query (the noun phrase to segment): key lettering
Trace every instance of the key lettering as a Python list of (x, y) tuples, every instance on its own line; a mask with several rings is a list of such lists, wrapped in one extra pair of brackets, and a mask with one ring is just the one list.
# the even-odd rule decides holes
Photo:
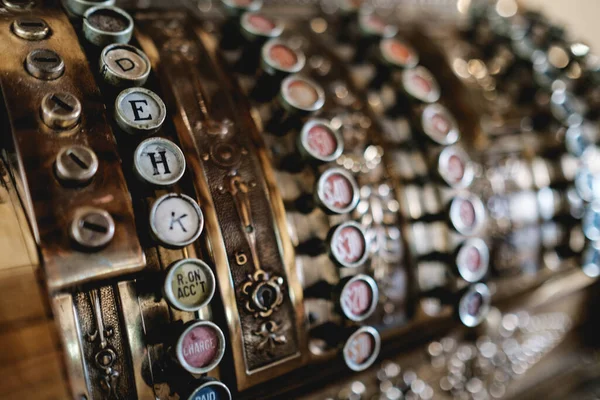
[(176, 218), (175, 215), (176, 215), (174, 211), (171, 213), (171, 217), (170, 230), (173, 230), (175, 224), (179, 224), (183, 232), (187, 232), (184, 225), (183, 226), (182, 219), (188, 216), (186, 215), (188, 214), (184, 214)]
[(143, 104), (147, 106), (148, 104), (147, 100), (129, 100), (130, 105), (131, 105), (134, 116), (135, 121), (144, 121), (153, 119), (151, 113), (144, 117), (145, 116), (139, 115), (141, 114), (139, 113), (144, 111), (142, 107), (137, 104)]
[[(148, 153), (147, 153), (150, 158), (153, 168), (153, 175), (160, 175), (160, 173), (158, 167), (159, 164), (162, 164), (164, 170), (163, 175), (170, 174), (171, 172), (168, 163), (165, 150), (156, 152)], [(160, 158), (158, 161), (156, 158), (156, 153), (158, 153)]]
[(116, 60), (115, 59), (115, 63), (121, 68), (123, 72), (126, 72), (132, 70), (135, 66), (135, 64), (131, 59), (127, 58), (121, 58)]

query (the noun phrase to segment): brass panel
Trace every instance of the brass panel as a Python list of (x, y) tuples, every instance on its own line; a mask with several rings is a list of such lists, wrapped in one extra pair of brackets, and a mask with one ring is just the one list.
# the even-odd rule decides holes
[[(136, 232), (131, 202), (125, 183), (115, 142), (105, 116), (105, 106), (88, 65), (88, 61), (77, 40), (77, 35), (65, 14), (57, 8), (34, 9), (30, 16), (42, 16), (54, 32), (48, 39), (40, 42), (28, 42), (12, 34), (10, 26), (15, 16), (5, 12), (0, 18), (0, 53), (7, 55), (0, 66), (0, 78), (12, 134), (12, 147), (8, 158), (17, 163), (13, 167), (25, 189), (21, 196), (27, 205), (31, 201), (33, 215), (29, 215), (33, 230), (39, 233), (39, 243), (49, 289), (53, 290), (97, 279), (104, 279), (140, 270), (145, 263)], [(96, 252), (85, 252), (74, 249), (69, 239), (68, 228), (75, 210), (81, 206), (101, 207), (111, 214), (117, 225), (113, 241), (105, 248)], [(93, 180), (86, 186), (78, 188), (66, 188), (59, 183), (53, 171), (54, 160), (60, 148), (68, 144), (84, 144), (92, 148), (98, 155), (100, 166)], [(82, 105), (82, 120), (75, 128), (59, 133), (48, 128), (41, 120), (39, 109), (42, 97), (52, 91), (67, 91), (78, 97)], [(24, 70), (24, 61), (28, 53), (34, 48), (49, 48), (58, 53), (65, 63), (65, 71), (62, 77), (51, 81), (38, 80)]]
[[(178, 110), (175, 119), (182, 148), (188, 156), (188, 166), (193, 172), (199, 200), (205, 214), (205, 227), (208, 250), (214, 262), (224, 304), (238, 386), (241, 390), (291, 370), (302, 363), (300, 344), (303, 340), (301, 329), (303, 318), (301, 298), (293, 265), (286, 265), (281, 257), (282, 249), (286, 249), (285, 261), (290, 261), (291, 244), (281, 244), (287, 239), (279, 228), (283, 226), (281, 202), (273, 192), (274, 186), (267, 187), (257, 152), (264, 151), (247, 106), (232, 81), (219, 71), (224, 67), (214, 53), (214, 44), (201, 33), (192, 33), (182, 16), (172, 13), (152, 23), (147, 20), (159, 16), (155, 14), (136, 14), (140, 30), (136, 36), (162, 79), (169, 109)], [(287, 341), (268, 351), (260, 350), (261, 337), (256, 334), (260, 329), (260, 321), (245, 309), (246, 297), (240, 290), (255, 267), (264, 268), (267, 272), (285, 277), (290, 286), (283, 284), (283, 303), (272, 315), (272, 319), (282, 325)], [(216, 137), (207, 132), (213, 124), (229, 119), (235, 132), (227, 137), (240, 153), (241, 159), (239, 166), (221, 169), (212, 162), (210, 152)], [(236, 213), (235, 196), (227, 192), (228, 173), (234, 169), (250, 188), (247, 203)], [(242, 231), (241, 217), (247, 210), (256, 230), (255, 254), (252, 250), (252, 241)], [(242, 265), (236, 265), (236, 252), (243, 252), (246, 260)], [(271, 211), (272, 203), (278, 203), (277, 222)]]

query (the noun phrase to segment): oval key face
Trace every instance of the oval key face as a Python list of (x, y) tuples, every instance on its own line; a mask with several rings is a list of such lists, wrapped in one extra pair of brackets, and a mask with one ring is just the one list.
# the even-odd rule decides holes
[(211, 301), (215, 291), (215, 278), (213, 273), (209, 266), (201, 260), (195, 259), (185, 259), (177, 262), (171, 266), (165, 280), (164, 287), (164, 292), (167, 299), (172, 306), (180, 310), (193, 312), (199, 310)]
[(483, 204), (479, 198), (473, 195), (461, 195), (455, 197), (452, 201), (450, 207), (450, 222), (457, 232), (464, 235), (470, 235), (476, 232), (480, 227), (485, 217), (485, 210)]
[(353, 221), (349, 221), (341, 224), (334, 228), (330, 241), (330, 252), (334, 261), (339, 265), (343, 267), (357, 267), (363, 264), (368, 257), (368, 253), (366, 236), (361, 226), (357, 223)]
[(450, 186), (456, 188), (464, 188), (470, 185), (474, 176), (474, 172), (472, 164), (467, 154), (462, 149), (452, 146), (443, 149), (438, 158), (438, 171), (443, 180)]
[(489, 263), (489, 250), (485, 242), (478, 238), (473, 238), (465, 241), (458, 251), (456, 258), (457, 269), (460, 275), (465, 281), (473, 283), (479, 281), (487, 274)]
[(355, 180), (349, 172), (339, 168), (334, 168), (326, 171), (322, 174), (317, 183), (317, 188), (316, 193), (320, 204), (324, 207), (326, 212), (341, 214), (352, 211), (356, 206), (359, 200), (358, 191), (358, 187)]
[(368, 36), (385, 37), (391, 37), (395, 35), (398, 30), (396, 26), (388, 24), (380, 17), (372, 12), (367, 14), (363, 14), (359, 16), (359, 26), (361, 30), (364, 34)]
[(163, 196), (156, 200), (153, 206), (150, 215), (150, 227), (155, 238), (165, 246), (177, 248), (183, 247), (191, 243), (197, 239), (202, 231), (204, 222), (202, 212), (196, 202), (188, 196), (181, 194), (176, 194), (172, 193)]
[(350, 279), (343, 287), (341, 291), (339, 300), (341, 309), (345, 317), (352, 321), (358, 322), (366, 319), (374, 312), (377, 305), (379, 294), (377, 284), (370, 276), (363, 274), (358, 274)]
[(379, 353), (381, 344), (380, 334), (373, 328), (369, 326), (363, 326), (355, 331), (348, 339), (345, 344), (343, 350), (343, 357), (348, 367), (354, 371), (360, 371), (364, 370), (373, 364)]
[(418, 64), (419, 58), (416, 52), (412, 47), (401, 41), (395, 38), (385, 38), (387, 39), (382, 39), (379, 46), (381, 55), (384, 61), (393, 66), (396, 66), (402, 68), (413, 68)]
[(245, 12), (241, 18), (241, 25), (246, 34), (250, 36), (257, 36), (267, 38), (278, 37), (283, 30), (283, 26), (276, 21), (260, 13), (254, 12)]
[(140, 88), (131, 88), (123, 91), (119, 94), (115, 102), (115, 117), (120, 128), (128, 133), (135, 134), (149, 134), (158, 130), (164, 121), (166, 116), (166, 108), (161, 98), (156, 94), (148, 89)]
[[(262, 61), (262, 67), (268, 74), (283, 73), (288, 74), (298, 72), (304, 67), (305, 61), (305, 57), (303, 53), (292, 48), (285, 42), (277, 39), (271, 39), (263, 46), (261, 51)], [(290, 92), (291, 97), (295, 95), (294, 93)]]
[(446, 108), (438, 104), (432, 104), (425, 107), (421, 119), (422, 128), (425, 134), (436, 143), (443, 145), (450, 145), (456, 143), (460, 137), (460, 135), (456, 121), (454, 118)]
[(472, 286), (467, 290), (459, 301), (458, 310), (460, 320), (466, 327), (474, 327), (480, 324), (487, 315), (490, 309), (491, 295), (487, 286), (481, 282)]
[(134, 168), (139, 177), (148, 182), (154, 185), (163, 186), (168, 186), (177, 182), (183, 175), (185, 171), (186, 165), (184, 154), (176, 144), (167, 139), (155, 137), (147, 139), (140, 143), (137, 148), (134, 155)]
[(440, 99), (440, 90), (437, 82), (431, 73), (425, 67), (417, 66), (417, 67), (403, 71), (402, 77), (402, 81), (404, 89), (409, 95), (418, 100), (427, 103), (433, 103)]
[(322, 107), (325, 101), (324, 91), (316, 82), (296, 75), (292, 75), (283, 80), (281, 87), (281, 98), (283, 102), (283, 106), (293, 112), (309, 112), (316, 111)]
[(343, 140), (337, 131), (332, 128), (327, 120), (309, 120), (303, 127), (299, 138), (300, 152), (305, 156), (319, 162), (329, 162), (333, 161), (339, 157), (343, 151)]
[(190, 326), (182, 333), (177, 342), (176, 349), (177, 358), (182, 367), (191, 373), (198, 374), (206, 373), (211, 370), (219, 363), (223, 356), (225, 349), (225, 341), (223, 333), (219, 327), (213, 323), (208, 321), (198, 321)]

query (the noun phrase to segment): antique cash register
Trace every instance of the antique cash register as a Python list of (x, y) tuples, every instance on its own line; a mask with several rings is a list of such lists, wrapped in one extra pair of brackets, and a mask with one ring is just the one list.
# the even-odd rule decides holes
[(510, 0), (362, 2), (354, 0), (288, 1), (234, 0), (0, 0), (0, 8), (0, 150), (0, 399), (150, 400), (309, 399), (361, 400), (438, 399), (595, 399), (600, 393), (600, 333), (595, 323), (600, 269), (600, 60), (589, 47), (548, 18)]

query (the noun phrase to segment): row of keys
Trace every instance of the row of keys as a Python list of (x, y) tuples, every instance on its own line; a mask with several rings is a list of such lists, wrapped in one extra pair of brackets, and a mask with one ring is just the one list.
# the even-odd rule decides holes
[[(107, 86), (122, 89), (116, 96), (114, 103), (114, 116), (116, 124), (120, 130), (133, 137), (146, 136), (159, 132), (167, 116), (167, 109), (159, 95), (143, 87), (151, 72), (150, 61), (143, 51), (128, 44), (133, 32), (133, 20), (126, 12), (108, 4), (96, 7), (87, 8), (87, 2), (72, 0), (66, 4), (75, 14), (83, 16), (83, 32), (86, 39), (95, 46), (105, 47), (100, 51), (99, 72)], [(202, 375), (214, 369), (221, 361), (226, 349), (225, 337), (221, 329), (211, 321), (194, 320), (185, 325), (174, 343), (167, 343), (169, 356), (175, 363), (167, 373), (170, 389), (178, 394), (180, 398), (192, 400), (217, 399), (232, 399), (228, 388), (219, 381), (204, 377), (191, 382), (188, 375)], [(204, 215), (198, 203), (191, 197), (180, 193), (170, 192), (154, 200), (149, 213), (149, 224), (151, 237), (162, 246), (172, 249), (184, 248), (199, 239), (204, 227)], [(217, 283), (214, 273), (203, 260), (192, 258), (184, 258), (171, 264), (163, 276), (162, 293), (168, 304), (175, 309), (191, 313), (195, 313), (208, 306), (215, 294)], [(157, 136), (147, 138), (138, 144), (132, 156), (135, 177), (154, 187), (167, 188), (175, 186), (185, 173), (186, 167), (185, 155), (176, 143), (162, 137)], [(180, 374), (179, 368), (185, 370), (188, 374)]]
[[(455, 250), (453, 255), (436, 254), (436, 249), (430, 254), (441, 260), (450, 259), (451, 270), (468, 283), (475, 283), (487, 276), (489, 263), (489, 248), (483, 239), (470, 237), (480, 232), (485, 219), (485, 208), (478, 196), (468, 192), (455, 192), (454, 189), (466, 189), (474, 179), (474, 168), (466, 153), (456, 145), (461, 136), (456, 121), (449, 111), (437, 101), (441, 98), (440, 88), (434, 76), (424, 67), (419, 65), (419, 55), (412, 47), (393, 35), (386, 37), (385, 31), (379, 31), (379, 41), (373, 41), (370, 45), (377, 57), (371, 60), (376, 67), (369, 70), (366, 58), (354, 58), (352, 62), (356, 65), (356, 81), (358, 85), (376, 93), (391, 84), (392, 90), (396, 92), (395, 101), (384, 106), (381, 112), (394, 119), (387, 126), (386, 139), (404, 145), (411, 133), (403, 134), (397, 131), (395, 121), (405, 115), (409, 109), (413, 111), (416, 130), (426, 138), (425, 153), (430, 153), (426, 157), (416, 155), (423, 159), (424, 172), (413, 171), (412, 158), (407, 157), (405, 164), (398, 164), (400, 176), (409, 177), (410, 186), (404, 189), (405, 199), (400, 202), (408, 219), (428, 218), (427, 211), (428, 203), (438, 203), (440, 195), (434, 195), (426, 202), (427, 189), (419, 187), (415, 177), (420, 176), (427, 181), (429, 177), (424, 159), (434, 155), (436, 162), (435, 173), (443, 184), (435, 189), (442, 194), (441, 201), (447, 201), (443, 196), (449, 196), (447, 217), (452, 231), (468, 237)], [(454, 304), (459, 318), (466, 326), (474, 326), (480, 323), (487, 313), (491, 297), (485, 284), (475, 284), (451, 296), (444, 294), (443, 303)], [(438, 223), (417, 223), (416, 227), (430, 227), (436, 231), (427, 232), (412, 228), (414, 248), (418, 249), (431, 241), (429, 237), (445, 236)], [(443, 207), (438, 205), (433, 212), (443, 214)], [(359, 14), (359, 27), (367, 19)], [(442, 267), (442, 276), (447, 268), (442, 266), (446, 263), (435, 262)], [(390, 27), (380, 20), (379, 27)], [(434, 149), (436, 146), (450, 146)], [(423, 254), (425, 261), (429, 255)], [(365, 77), (366, 70), (370, 76)], [(397, 159), (392, 162), (403, 162)], [(400, 152), (406, 152), (405, 147)]]
[[(258, 5), (238, 2), (224, 2), (230, 11), (235, 3), (233, 16), (222, 29), (221, 47), (228, 50), (245, 43), (235, 70), (244, 75), (258, 75), (249, 88), (251, 98), (259, 104), (270, 104), (271, 114), (265, 130), (283, 140), (294, 134), (295, 149), (281, 160), (278, 168), (293, 174), (303, 172), (308, 167), (317, 174), (312, 192), (299, 196), (291, 207), (296, 212), (312, 215), (316, 205), (327, 215), (342, 215), (351, 213), (360, 202), (359, 187), (354, 176), (345, 169), (335, 167), (323, 168), (319, 166), (337, 161), (344, 151), (344, 144), (340, 132), (332, 126), (330, 120), (312, 116), (321, 111), (325, 104), (325, 92), (319, 84), (301, 72), (308, 57), (291, 41), (281, 39), (282, 25), (268, 17), (258, 12)], [(359, 323), (370, 317), (376, 309), (379, 298), (379, 289), (374, 279), (366, 274), (359, 273), (344, 278), (334, 285), (321, 280), (304, 291), (304, 299), (324, 299), (332, 302), (337, 313), (350, 323)], [(349, 220), (331, 227), (325, 239), (313, 237), (298, 245), (295, 252), (302, 257), (315, 257), (326, 252), (334, 264), (340, 267), (356, 269), (364, 265), (369, 255), (369, 246), (365, 231), (359, 223)], [(357, 371), (368, 367), (379, 354), (380, 338), (378, 332), (371, 327), (366, 327), (343, 329), (344, 333), (327, 339), (328, 345), (340, 348), (342, 356), (349, 368)]]

